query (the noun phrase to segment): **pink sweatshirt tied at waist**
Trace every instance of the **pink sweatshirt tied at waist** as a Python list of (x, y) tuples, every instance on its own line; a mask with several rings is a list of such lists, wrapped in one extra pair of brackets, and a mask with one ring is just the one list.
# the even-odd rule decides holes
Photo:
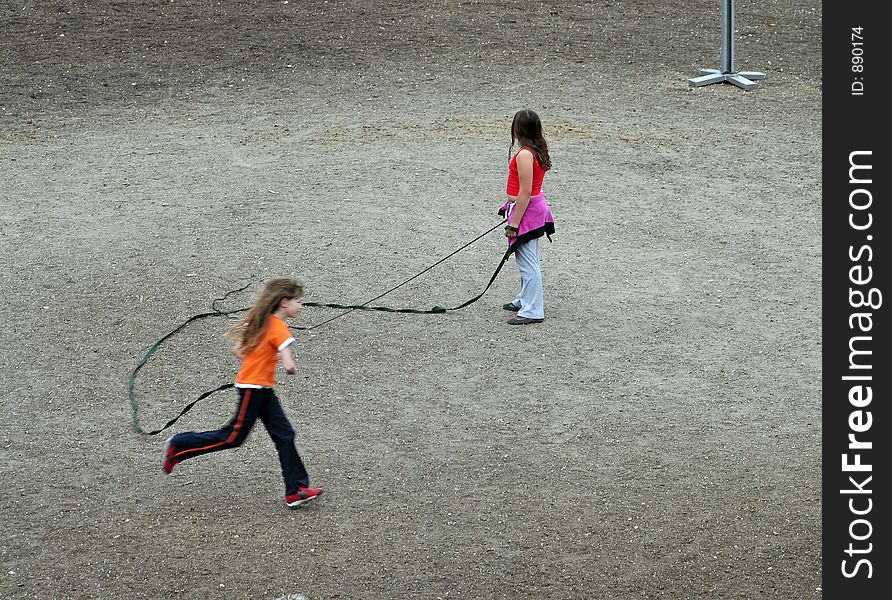
[[(543, 192), (531, 197), (528, 206), (521, 219), (516, 237), (508, 238), (509, 246), (547, 235), (550, 242), (550, 236), (555, 233), (554, 219)], [(515, 208), (515, 202), (507, 201), (499, 210), (499, 215), (505, 215), (510, 222), (511, 217)]]

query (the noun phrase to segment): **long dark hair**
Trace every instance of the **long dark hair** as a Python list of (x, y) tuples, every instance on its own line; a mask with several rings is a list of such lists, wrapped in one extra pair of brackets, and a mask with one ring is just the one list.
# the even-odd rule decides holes
[(514, 116), (511, 129), (511, 142), (508, 153), (510, 161), (516, 141), (521, 148), (525, 147), (531, 150), (537, 158), (539, 163), (543, 170), (548, 171), (552, 165), (548, 150), (548, 145), (543, 135), (541, 122), (539, 117), (533, 110), (525, 109), (517, 112)]
[(260, 337), (267, 325), (270, 317), (278, 308), (282, 299), (302, 298), (303, 294), (303, 286), (295, 280), (283, 278), (270, 280), (265, 286), (259, 297), (253, 306), (240, 321), (227, 332), (228, 337), (239, 343), (242, 355), (257, 346)]

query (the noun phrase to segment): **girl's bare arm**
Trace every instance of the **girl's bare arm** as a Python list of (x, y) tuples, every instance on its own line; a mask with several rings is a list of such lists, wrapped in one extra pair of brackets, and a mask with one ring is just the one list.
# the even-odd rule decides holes
[[(518, 195), (514, 198), (515, 204), (509, 225), (513, 227), (518, 227), (529, 204), (531, 195), (533, 172), (533, 156), (531, 152), (527, 150), (522, 150), (517, 154), (516, 163), (518, 171), (519, 187)], [(514, 237), (513, 232), (508, 232), (509, 237)]]
[(280, 351), (283, 366), (287, 374), (291, 375), (295, 374), (296, 370), (296, 365), (293, 356), (291, 347), (290, 345)]

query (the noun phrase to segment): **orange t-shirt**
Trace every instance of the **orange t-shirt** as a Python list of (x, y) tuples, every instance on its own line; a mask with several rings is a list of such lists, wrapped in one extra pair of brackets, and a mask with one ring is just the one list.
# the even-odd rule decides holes
[(235, 379), (235, 387), (273, 387), (275, 383), (275, 372), (280, 357), (279, 352), (287, 347), (295, 341), (285, 321), (275, 315), (271, 315), (266, 329), (261, 335), (257, 344), (242, 360), (241, 367)]

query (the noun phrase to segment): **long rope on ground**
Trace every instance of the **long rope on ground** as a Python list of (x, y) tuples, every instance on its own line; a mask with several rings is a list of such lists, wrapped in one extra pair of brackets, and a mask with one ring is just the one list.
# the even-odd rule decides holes
[[(304, 306), (343, 309), (345, 312), (311, 326), (288, 326), (292, 329), (299, 330), (316, 329), (356, 310), (360, 310), (415, 314), (441, 314), (467, 307), (480, 299), (492, 285), (513, 250), (510, 246), (503, 255), (488, 282), (481, 293), (459, 305), (451, 308), (436, 306), (428, 310), (409, 308), (394, 308), (383, 306), (368, 306), (373, 302), (383, 297), (422, 275), (466, 248), (508, 221), (504, 220), (423, 270), (395, 286), (362, 304), (356, 305), (346, 305), (334, 303), (304, 302)], [(163, 427), (152, 430), (145, 429), (141, 424), (138, 412), (138, 402), (135, 392), (135, 386), (138, 372), (142, 369), (165, 341), (196, 320), (212, 317), (225, 317), (249, 310), (249, 307), (223, 311), (216, 306), (230, 295), (244, 290), (252, 284), (248, 283), (243, 287), (226, 292), (222, 297), (214, 300), (211, 304), (213, 311), (197, 314), (192, 316), (151, 345), (132, 371), (128, 383), (128, 390), (133, 427), (136, 432), (146, 435), (155, 435), (170, 427), (200, 401), (216, 392), (234, 387), (232, 383), (225, 384), (204, 393), (184, 407), (178, 415), (168, 421)]]

